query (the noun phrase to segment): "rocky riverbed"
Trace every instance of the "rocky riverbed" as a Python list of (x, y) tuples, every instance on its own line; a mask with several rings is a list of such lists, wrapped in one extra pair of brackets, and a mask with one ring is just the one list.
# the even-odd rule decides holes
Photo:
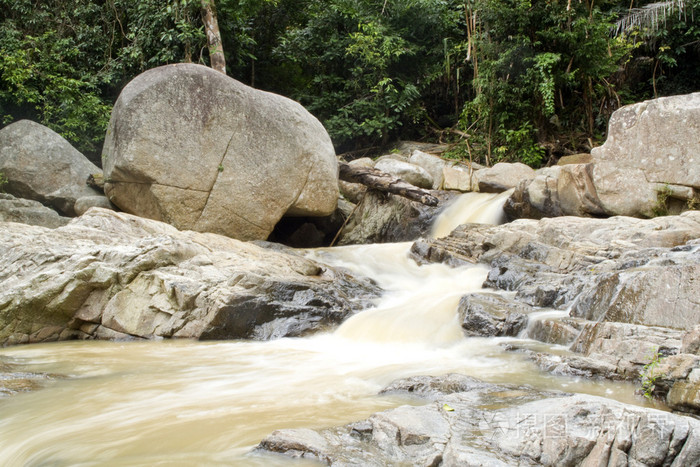
[(505, 348), (529, 357), (543, 371), (595, 380), (627, 380), (639, 385), (639, 394), (662, 402), (661, 410), (634, 406), (594, 396), (537, 390), (523, 385), (494, 385), (459, 375), (400, 380), (386, 388), (385, 392), (404, 392), (423, 398), (427, 405), (400, 407), (342, 427), (319, 430), (286, 430), (275, 432), (260, 443), (259, 450), (318, 460), (333, 465), (383, 465), (387, 463), (429, 465), (700, 465), (700, 352), (700, 283), (700, 212), (692, 211), (680, 215), (644, 220), (626, 217), (599, 219), (563, 217), (534, 220), (520, 220), (500, 226), (464, 224), (445, 238), (415, 241), (411, 250), (415, 260), (422, 263), (483, 264), (490, 268), (482, 290), (461, 297), (458, 312), (462, 329), (467, 336), (522, 336), (559, 346), (556, 352), (521, 343), (504, 342)]
[[(453, 162), (418, 150), (353, 163), (373, 165), (431, 191), (440, 202), (435, 208), (339, 181), (330, 139), (321, 125), (295, 102), (247, 88), (200, 65), (177, 65), (151, 70), (127, 86), (114, 111), (107, 138), (104, 175), (57, 134), (33, 122), (19, 121), (0, 130), (0, 166), (12, 196), (0, 194), (0, 346), (13, 346), (0, 354), (0, 395), (12, 396), (0, 402), (0, 453), (17, 464), (103, 460), (184, 461), (180, 454), (151, 454), (165, 416), (179, 410), (166, 435), (175, 450), (211, 423), (215, 434), (183, 458), (220, 462), (208, 454), (221, 449), (226, 462), (248, 462), (273, 452), (287, 457), (263, 457), (263, 463), (299, 457), (335, 465), (700, 465), (700, 210), (699, 139), (700, 93), (646, 102), (623, 108), (612, 116), (607, 144), (572, 162), (535, 171), (521, 164), (479, 165)], [(449, 235), (430, 239), (434, 217), (462, 191), (500, 192), (510, 224), (496, 225), (504, 214), (500, 204), (490, 220), (460, 219)], [(266, 239), (283, 216), (295, 217), (272, 237), (310, 246), (334, 237), (343, 245), (415, 240), (398, 260), (369, 245), (342, 260), (255, 239)], [(175, 339), (230, 340), (216, 352), (200, 343), (191, 347), (105, 347), (107, 357), (91, 346), (15, 346), (70, 340), (151, 341)], [(190, 97), (203, 88), (213, 96), (223, 89), (238, 97), (211, 113)], [(227, 432), (224, 443), (246, 431), (234, 455), (221, 446), (220, 410), (233, 417), (248, 415)], [(145, 440), (134, 450), (92, 436), (111, 429), (119, 419), (120, 440)], [(349, 414), (326, 416), (325, 399), (339, 400)], [(284, 426), (301, 427), (275, 431), (283, 404), (295, 406)], [(85, 181), (103, 178), (109, 199)], [(608, 385), (622, 385), (628, 397), (618, 397)], [(31, 410), (47, 406), (53, 420)], [(162, 114), (162, 101), (178, 111)], [(97, 384), (86, 392), (82, 385), (91, 379)], [(242, 456), (263, 438), (251, 457)], [(42, 436), (28, 432), (41, 424)]]

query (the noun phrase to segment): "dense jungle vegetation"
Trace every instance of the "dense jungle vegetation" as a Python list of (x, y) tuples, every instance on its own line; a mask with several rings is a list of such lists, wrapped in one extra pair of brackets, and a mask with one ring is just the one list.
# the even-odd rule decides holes
[[(694, 13), (699, 12), (700, 0), (673, 0), (654, 4), (638, 0), (277, 0), (216, 0), (215, 4), (229, 76), (260, 89), (276, 92), (300, 101), (325, 124), (339, 152), (384, 147), (396, 139), (419, 139), (454, 143), (448, 155), (489, 163), (520, 160), (536, 167), (563, 155), (586, 150), (603, 139), (609, 115), (621, 105), (658, 96), (700, 91), (700, 27)], [(0, 0), (0, 113), (2, 126), (26, 117), (52, 127), (93, 160), (98, 160), (110, 109), (124, 85), (142, 71), (164, 64), (185, 61), (210, 63), (201, 13), (202, 4), (214, 0)]]

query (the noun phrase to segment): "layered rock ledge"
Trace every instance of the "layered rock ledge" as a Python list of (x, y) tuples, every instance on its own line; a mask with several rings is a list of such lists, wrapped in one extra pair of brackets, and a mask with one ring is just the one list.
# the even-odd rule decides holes
[(94, 208), (63, 227), (52, 229), (9, 222), (0, 223), (0, 282), (4, 283), (0, 295), (0, 345), (70, 339), (179, 338), (224, 339), (243, 338), (264, 339), (300, 335), (338, 323), (367, 304), (379, 294), (378, 288), (368, 280), (358, 279), (295, 254), (291, 251), (275, 250), (214, 234), (182, 231), (164, 223), (98, 208)]
[[(417, 261), (444, 262), (448, 264), (487, 263), (491, 268), (484, 286), (491, 289), (464, 297), (460, 304), (460, 317), (466, 335), (522, 335), (543, 341), (568, 346), (570, 354), (556, 355), (513, 348), (528, 353), (542, 369), (555, 373), (614, 379), (649, 381), (646, 391), (664, 400), (672, 409), (700, 413), (700, 329), (700, 211), (689, 211), (679, 215), (644, 220), (626, 217), (598, 219), (568, 217), (548, 218), (537, 221), (524, 219), (500, 226), (462, 225), (443, 239), (417, 241), (411, 250)], [(532, 319), (533, 311), (560, 310), (557, 317)]]

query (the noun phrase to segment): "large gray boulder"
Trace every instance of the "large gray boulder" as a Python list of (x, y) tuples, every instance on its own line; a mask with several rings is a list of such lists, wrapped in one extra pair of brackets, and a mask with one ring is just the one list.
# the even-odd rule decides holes
[(588, 216), (616, 216), (651, 217), (668, 214), (676, 214), (692, 208), (700, 203), (700, 115), (700, 93), (666, 97), (626, 106), (614, 112), (610, 120), (607, 140), (604, 145), (592, 150), (590, 161), (553, 167), (540, 170), (532, 181), (520, 183), (505, 208), (510, 218), (537, 218), (567, 215)]
[(299, 104), (281, 96), (253, 89), (207, 67), (191, 64), (176, 64), (152, 69), (138, 76), (124, 88), (114, 107), (104, 146), (105, 192), (112, 202), (126, 212), (172, 224), (178, 228), (217, 233), (244, 240), (265, 239), (282, 216), (323, 216), (333, 213), (338, 197), (337, 164), (331, 140), (322, 125)]
[(40, 124), (27, 120), (20, 120), (0, 130), (0, 172), (7, 176), (8, 182), (3, 188), (6, 192), (22, 198), (38, 201), (57, 210), (61, 214), (68, 216), (75, 216), (74, 205), (77, 199), (86, 196), (93, 196), (101, 194), (86, 185), (88, 176), (102, 171), (82, 154), (72, 147), (68, 141), (52, 130)]
[(98, 208), (94, 208), (65, 226), (54, 230), (14, 223), (0, 223), (0, 324), (0, 345), (68, 339), (165, 338), (231, 339), (236, 338), (268, 339), (286, 336), (298, 336), (339, 322), (363, 307), (379, 293), (376, 286), (292, 253), (270, 249), (215, 234), (180, 231), (165, 223)]
[(700, 93), (664, 97), (623, 107), (613, 113), (609, 122), (608, 135), (605, 144), (592, 150), (591, 154), (596, 162), (612, 162), (618, 167), (624, 169), (642, 169), (647, 182), (678, 185), (700, 189), (700, 103)]

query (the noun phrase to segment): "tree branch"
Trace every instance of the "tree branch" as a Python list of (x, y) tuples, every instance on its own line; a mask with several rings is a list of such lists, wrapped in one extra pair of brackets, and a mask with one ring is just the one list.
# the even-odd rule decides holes
[(398, 195), (417, 202), (430, 206), (436, 206), (439, 200), (427, 190), (422, 189), (384, 172), (373, 168), (361, 167), (354, 167), (342, 162), (339, 165), (339, 176), (341, 180), (353, 183), (359, 183), (373, 189)]

